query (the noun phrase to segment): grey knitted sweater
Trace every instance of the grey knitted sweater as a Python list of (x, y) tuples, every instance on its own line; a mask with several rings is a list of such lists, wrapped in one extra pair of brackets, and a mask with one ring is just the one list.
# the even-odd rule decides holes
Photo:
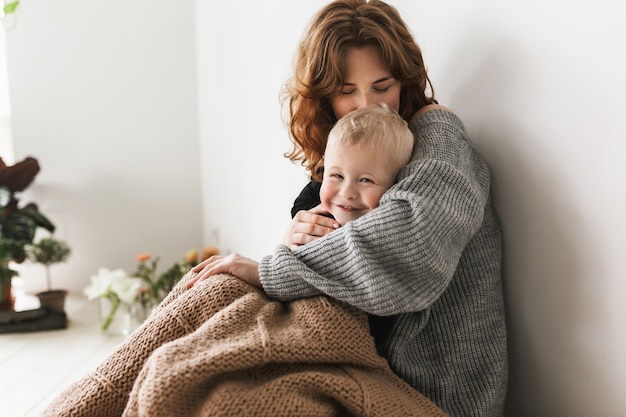
[(461, 120), (451, 112), (436, 110), (426, 113), (411, 122), (410, 127), (417, 139), (412, 160), (400, 174), (399, 181), (383, 197), (378, 208), (332, 233), (292, 252), (281, 244), (273, 254), (262, 259), (259, 268), (262, 286), (271, 298), (286, 301), (322, 294), (347, 302), (373, 315), (386, 316), (385, 336), (378, 342), (379, 351), (398, 375), (453, 417), (502, 417), (508, 376), (506, 336), (501, 273), (502, 242), (499, 222), (491, 206), (489, 169), (483, 160), (471, 147)]

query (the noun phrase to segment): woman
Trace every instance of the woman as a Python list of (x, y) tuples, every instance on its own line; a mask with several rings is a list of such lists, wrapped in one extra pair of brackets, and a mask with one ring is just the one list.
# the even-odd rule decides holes
[[(288, 85), (289, 127), (294, 146), (289, 159), (303, 163), (313, 178), (294, 203), (293, 220), (283, 242), (274, 253), (258, 262), (236, 255), (211, 258), (194, 268), (196, 282), (222, 272), (230, 273), (264, 290), (272, 299), (287, 301), (324, 294), (367, 311), (380, 354), (386, 358), (394, 372), (452, 416), (502, 416), (508, 375), (505, 322), (501, 277), (501, 234), (498, 219), (491, 205), (489, 170), (482, 158), (472, 149), (461, 121), (451, 112), (435, 102), (419, 48), (396, 10), (382, 1), (337, 0), (318, 11), (299, 47), (294, 77)], [(409, 123), (417, 142), (411, 162), (401, 171), (398, 181), (383, 197), (378, 208), (342, 228), (319, 207), (319, 183), (327, 134), (334, 122), (352, 110), (382, 101), (398, 111)]]

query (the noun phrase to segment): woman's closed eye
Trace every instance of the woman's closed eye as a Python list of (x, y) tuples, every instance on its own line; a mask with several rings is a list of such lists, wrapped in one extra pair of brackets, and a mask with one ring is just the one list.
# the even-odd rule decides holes
[[(384, 93), (388, 92), (392, 85), (393, 84), (388, 84), (390, 85), (382, 86), (374, 86), (372, 87), (372, 91), (376, 93)], [(349, 89), (342, 89), (340, 92), (341, 95), (349, 95), (353, 94), (358, 90), (351, 88)]]

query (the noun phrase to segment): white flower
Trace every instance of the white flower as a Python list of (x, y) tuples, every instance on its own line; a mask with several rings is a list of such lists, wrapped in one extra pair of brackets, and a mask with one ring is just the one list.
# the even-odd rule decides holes
[(137, 298), (139, 291), (143, 284), (141, 279), (134, 277), (126, 276), (120, 279), (115, 279), (111, 284), (110, 290), (118, 296), (121, 301), (127, 304), (131, 304), (135, 302)]
[(101, 297), (107, 297), (114, 293), (123, 303), (131, 304), (135, 301), (142, 283), (139, 278), (131, 277), (122, 269), (117, 269), (112, 271), (106, 268), (99, 268), (97, 275), (91, 276), (91, 285), (84, 289), (85, 295), (91, 300)]
[[(91, 285), (84, 289), (84, 294), (88, 297), (89, 301), (99, 297), (105, 296), (108, 294), (111, 282), (113, 280), (114, 274), (113, 272), (106, 268), (99, 268), (97, 275), (91, 276)], [(118, 273), (116, 270), (116, 274)]]

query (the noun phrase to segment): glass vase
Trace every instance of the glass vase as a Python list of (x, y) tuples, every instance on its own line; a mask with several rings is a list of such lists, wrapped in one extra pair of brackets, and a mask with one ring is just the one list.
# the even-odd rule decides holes
[(157, 304), (152, 298), (148, 298), (141, 300), (137, 301), (134, 311), (135, 318), (140, 326), (150, 315), (151, 315)]
[(107, 298), (100, 298), (100, 321), (102, 333), (109, 335), (127, 336), (137, 329), (141, 323), (141, 321), (137, 316), (136, 308), (132, 303), (131, 305), (121, 302), (116, 303)]

